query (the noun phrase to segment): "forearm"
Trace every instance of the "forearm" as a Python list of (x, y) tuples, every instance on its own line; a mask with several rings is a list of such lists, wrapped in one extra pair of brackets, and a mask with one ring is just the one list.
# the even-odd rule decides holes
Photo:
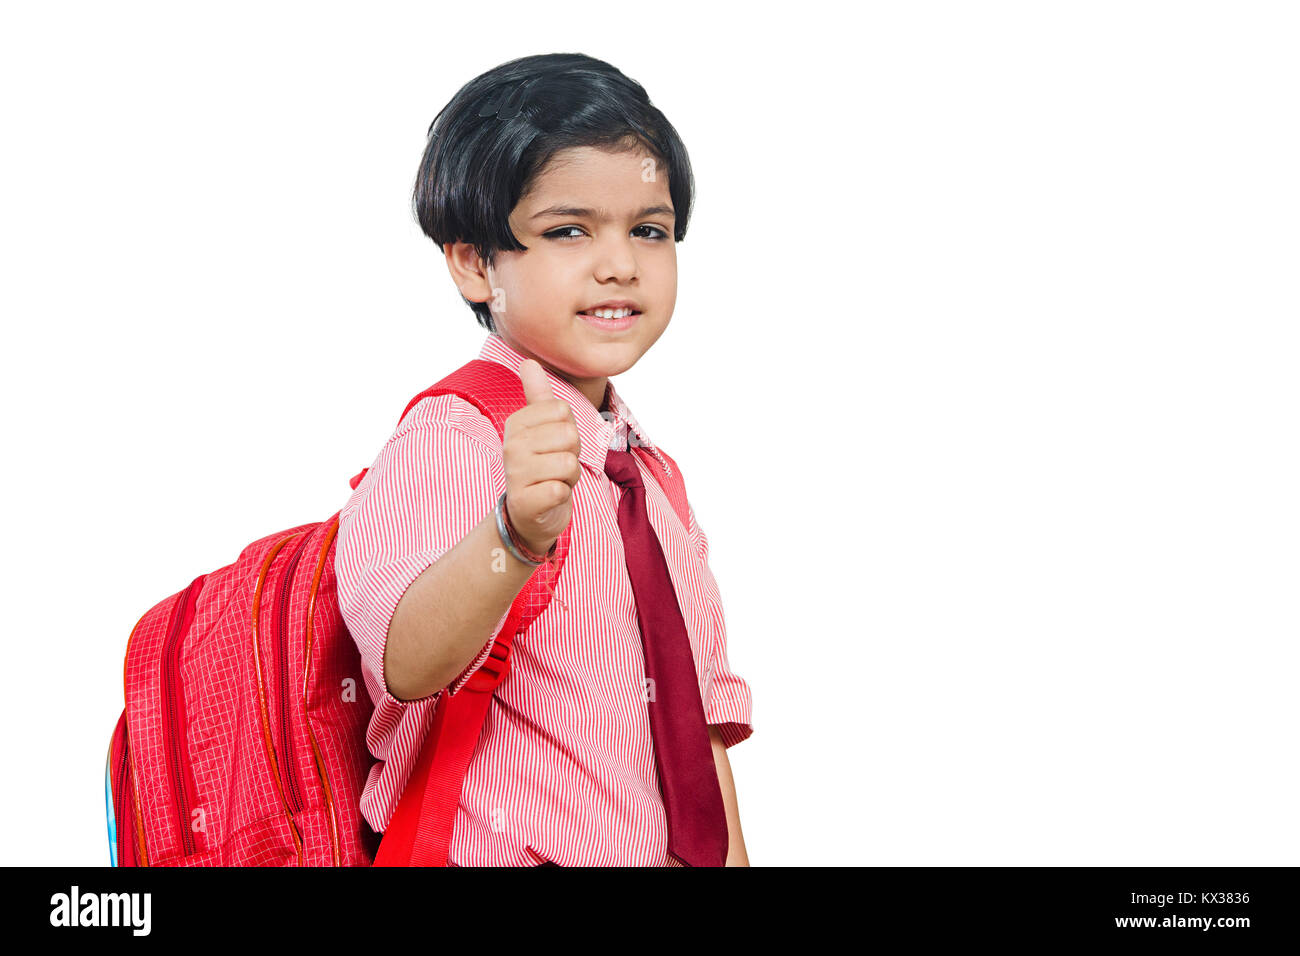
[(463, 539), (426, 569), (405, 591), (390, 622), (384, 660), (384, 678), (391, 694), (401, 700), (415, 700), (446, 688), (479, 654), (495, 626), (537, 568), (517, 560), (503, 547), (496, 525), (495, 512), (489, 512)]
[(715, 763), (727, 818), (729, 838), (726, 866), (750, 866), (740, 824), (735, 788), (725, 744), (717, 727), (710, 725), (709, 730)]

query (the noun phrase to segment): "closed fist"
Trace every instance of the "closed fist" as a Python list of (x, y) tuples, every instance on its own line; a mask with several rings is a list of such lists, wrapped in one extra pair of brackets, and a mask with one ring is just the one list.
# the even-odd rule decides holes
[(580, 438), (572, 408), (565, 400), (555, 398), (545, 371), (537, 361), (524, 358), (519, 369), (526, 400), (526, 405), (506, 419), (503, 440), (503, 461), (506, 480), (506, 508), (511, 525), (527, 547), (535, 554), (545, 554), (570, 522), (572, 510), (572, 489), (581, 476)]

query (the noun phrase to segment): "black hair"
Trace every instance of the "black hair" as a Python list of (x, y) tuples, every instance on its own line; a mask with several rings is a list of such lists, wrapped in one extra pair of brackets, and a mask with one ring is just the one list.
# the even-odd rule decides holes
[[(585, 55), (556, 53), (521, 57), (499, 65), (466, 83), (437, 115), (430, 127), (413, 194), (413, 210), (423, 232), (442, 248), (446, 242), (470, 242), (484, 262), (491, 264), (495, 250), (526, 250), (509, 227), (508, 216), (555, 153), (584, 145), (613, 150), (647, 149), (666, 172), (675, 217), (674, 241), (681, 241), (686, 233), (694, 192), (694, 180), (686, 148), (667, 118), (651, 103), (643, 87), (606, 62)], [(486, 330), (495, 331), (487, 304), (472, 302), (462, 296)]]

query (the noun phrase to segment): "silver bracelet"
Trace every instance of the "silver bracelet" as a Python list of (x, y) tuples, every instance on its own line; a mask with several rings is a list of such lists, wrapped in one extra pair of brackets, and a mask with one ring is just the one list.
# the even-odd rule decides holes
[(500, 538), (505, 546), (520, 562), (536, 567), (546, 562), (533, 560), (520, 553), (512, 539), (506, 527), (504, 512), (505, 491), (500, 496), (495, 508), (496, 522)]

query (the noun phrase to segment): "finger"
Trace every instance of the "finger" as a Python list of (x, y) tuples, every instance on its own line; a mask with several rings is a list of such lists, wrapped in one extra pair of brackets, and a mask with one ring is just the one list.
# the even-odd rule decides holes
[(580, 434), (575, 423), (569, 419), (560, 421), (547, 421), (531, 425), (527, 430), (527, 448), (535, 454), (551, 452), (569, 451), (576, 455), (580, 453), (581, 447)]
[(555, 510), (571, 504), (572, 487), (568, 482), (561, 480), (550, 480), (530, 486), (512, 497), (507, 495), (507, 504), (511, 511), (511, 521), (516, 521), (514, 513), (517, 510), (533, 514), (532, 522), (544, 528), (551, 524), (547, 519), (553, 517)]
[(581, 478), (582, 467), (578, 456), (568, 451), (537, 454), (532, 462), (532, 471), (527, 487), (531, 488), (549, 481), (561, 481), (573, 488)]
[(526, 404), (531, 405), (540, 402), (554, 400), (554, 395), (549, 380), (545, 371), (537, 361), (526, 357), (519, 366), (519, 372), (525, 394)]

